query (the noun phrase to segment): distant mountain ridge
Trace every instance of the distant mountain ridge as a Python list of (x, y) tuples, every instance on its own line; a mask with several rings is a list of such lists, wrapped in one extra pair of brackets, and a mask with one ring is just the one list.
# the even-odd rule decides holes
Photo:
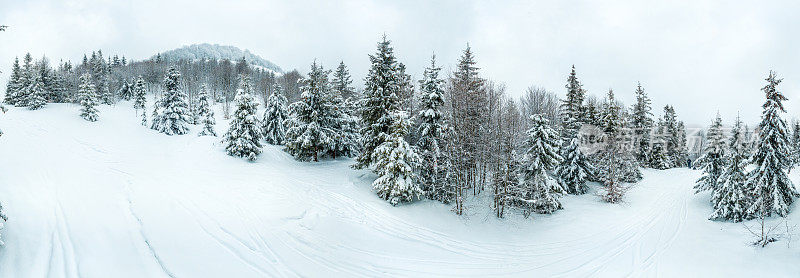
[[(249, 64), (271, 70), (277, 73), (285, 72), (277, 65), (257, 55), (252, 53), (248, 50), (243, 50), (237, 47), (217, 44), (201, 43), (203, 44), (194, 44), (171, 50), (159, 53), (164, 60), (169, 61), (186, 60), (215, 59), (217, 60), (228, 59), (232, 61), (236, 61), (244, 57)], [(158, 54), (153, 56), (154, 59)]]

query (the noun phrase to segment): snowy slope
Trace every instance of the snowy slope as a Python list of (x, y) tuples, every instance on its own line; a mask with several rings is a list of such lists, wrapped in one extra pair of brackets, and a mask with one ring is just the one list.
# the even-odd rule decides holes
[[(263, 69), (272, 71), (278, 74), (283, 73), (283, 70), (277, 65), (272, 62), (252, 53), (248, 50), (242, 50), (236, 47), (223, 45), (203, 43), (201, 44), (194, 44), (171, 50), (160, 53), (163, 58), (168, 61), (187, 60), (192, 61), (202, 59), (211, 59), (218, 60), (227, 59), (234, 62), (244, 57), (250, 64), (259, 69)], [(152, 59), (156, 59), (153, 55)]]
[[(690, 170), (644, 171), (644, 180), (630, 191), (626, 203), (615, 205), (601, 203), (595, 195), (570, 196), (562, 200), (566, 209), (553, 215), (526, 219), (513, 215), (501, 221), (493, 218), (482, 200), (472, 200), (468, 216), (461, 218), (448, 211), (449, 207), (428, 200), (394, 208), (375, 196), (369, 185), (374, 176), (366, 171), (350, 170), (350, 159), (308, 164), (297, 162), (276, 147), (268, 147), (255, 164), (226, 155), (217, 137), (167, 136), (142, 127), (127, 101), (114, 107), (101, 106), (100, 122), (90, 123), (78, 118), (78, 106), (54, 103), (37, 112), (14, 108), (0, 118), (5, 135), (0, 138), (0, 199), (9, 217), (3, 236), (6, 244), (0, 251), (0, 277), (329, 277), (456, 276), (651, 277), (796, 277), (800, 271), (800, 242), (777, 242), (762, 250), (748, 246), (749, 236), (740, 224), (711, 222), (705, 219), (711, 212), (707, 194), (693, 195), (691, 187), (699, 173)], [(218, 133), (224, 133), (226, 122), (219, 117)], [(791, 223), (800, 223), (800, 212), (790, 215)]]

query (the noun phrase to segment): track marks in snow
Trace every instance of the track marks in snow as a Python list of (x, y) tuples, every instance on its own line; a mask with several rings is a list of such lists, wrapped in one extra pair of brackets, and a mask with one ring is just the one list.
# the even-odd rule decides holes
[[(264, 276), (296, 276), (296, 274), (279, 267), (279, 262), (278, 255), (274, 253), (265, 239), (259, 232), (252, 229), (248, 231), (251, 240), (246, 240), (231, 232), (212, 217), (194, 204), (192, 210), (184, 202), (177, 202), (191, 217), (195, 221), (202, 231), (236, 258), (249, 268)], [(263, 266), (263, 264), (269, 265), (269, 269)]]
[(149, 251), (149, 253), (158, 266), (160, 267), (164, 274), (170, 277), (175, 278), (176, 276), (169, 269), (164, 262), (159, 256), (155, 249), (151, 243), (144, 230), (144, 225), (142, 219), (135, 212), (133, 208), (133, 204), (129, 192), (128, 193), (127, 198), (128, 210), (131, 217), (135, 220), (138, 225), (138, 230), (142, 240)]

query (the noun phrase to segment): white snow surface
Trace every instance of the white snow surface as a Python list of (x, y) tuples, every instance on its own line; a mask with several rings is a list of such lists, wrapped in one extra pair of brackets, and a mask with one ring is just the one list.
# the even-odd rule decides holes
[[(595, 194), (563, 197), (564, 210), (526, 219), (513, 212), (505, 219), (495, 219), (489, 208), (489, 192), (470, 200), (467, 215), (460, 217), (449, 211), (449, 206), (426, 200), (394, 207), (375, 196), (370, 184), (376, 176), (367, 171), (350, 169), (353, 160), (345, 159), (315, 163), (297, 162), (276, 146), (268, 146), (255, 163), (226, 155), (219, 137), (197, 137), (198, 125), (188, 135), (168, 136), (143, 127), (128, 101), (113, 106), (100, 106), (99, 122), (90, 123), (80, 118), (77, 105), (49, 104), (39, 112), (15, 108), (0, 117), (0, 126), (5, 133), (0, 139), (0, 199), (9, 218), (1, 235), (6, 246), (0, 247), (0, 277), (432, 277), (447, 276), (470, 277), (497, 276), (534, 277), (796, 277), (800, 274), (800, 235), (792, 242), (785, 238), (762, 249), (750, 246), (751, 237), (742, 224), (708, 221), (711, 210), (708, 194), (693, 194), (692, 187), (700, 172), (684, 169), (644, 170), (644, 180), (632, 187), (623, 204), (604, 204)], [(228, 128), (219, 108), (217, 130), (221, 135)], [(790, 225), (800, 224), (800, 213), (794, 211), (788, 218)]]

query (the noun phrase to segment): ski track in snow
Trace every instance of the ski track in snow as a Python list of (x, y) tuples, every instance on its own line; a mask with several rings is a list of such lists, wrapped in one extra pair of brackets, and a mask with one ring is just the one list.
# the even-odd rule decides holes
[[(643, 181), (632, 186), (623, 204), (605, 204), (594, 195), (570, 196), (563, 200), (566, 209), (547, 216), (536, 215), (527, 220), (512, 212), (503, 221), (490, 217), (461, 218), (449, 212), (447, 207), (428, 200), (394, 208), (372, 194), (370, 174), (349, 169), (349, 159), (311, 163), (296, 162), (277, 147), (268, 146), (255, 164), (225, 155), (218, 138), (195, 137), (196, 129), (184, 136), (165, 136), (139, 125), (139, 118), (130, 116), (127, 102), (112, 108), (102, 105), (99, 123), (84, 123), (70, 105), (50, 105), (43, 111), (12, 110), (2, 123), (6, 133), (0, 141), (0, 155), (35, 146), (30, 152), (0, 160), (0, 169), (9, 169), (0, 179), (0, 197), (10, 217), (3, 235), (7, 245), (0, 252), (0, 276), (89, 277), (131, 277), (154, 276), (179, 277), (299, 277), (318, 276), (337, 277), (456, 276), (645, 277), (687, 274), (683, 269), (712, 254), (724, 252), (733, 254), (707, 273), (726, 273), (730, 276), (744, 276), (769, 263), (743, 244), (736, 226), (707, 221), (709, 204), (700, 202), (691, 189), (699, 173), (684, 168), (665, 171), (645, 170)], [(800, 260), (797, 250), (769, 249), (771, 255)], [(487, 209), (480, 198), (469, 201), (476, 216)], [(720, 242), (694, 240), (709, 233), (731, 238)], [(800, 267), (791, 265), (773, 277), (791, 277)], [(225, 120), (218, 119), (217, 132), (225, 130)], [(109, 219), (122, 219), (103, 227)], [(749, 258), (750, 264), (739, 261), (742, 256)], [(123, 270), (140, 270), (137, 275)], [(103, 253), (113, 250), (123, 254)]]

